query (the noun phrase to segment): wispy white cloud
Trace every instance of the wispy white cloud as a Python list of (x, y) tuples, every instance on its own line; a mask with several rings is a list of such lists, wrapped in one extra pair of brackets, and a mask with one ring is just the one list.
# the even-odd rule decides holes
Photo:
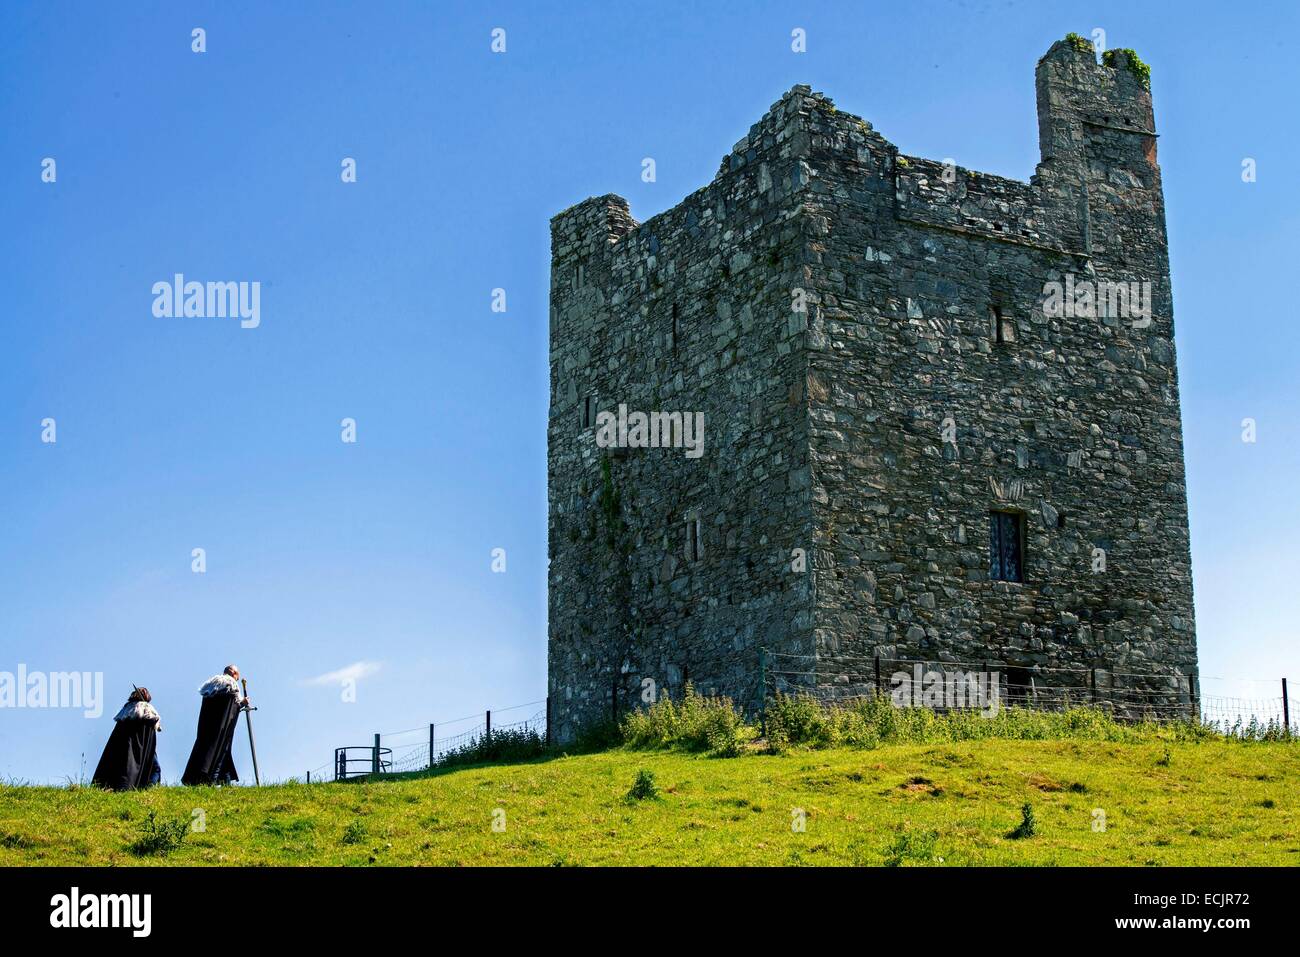
[(347, 681), (358, 681), (363, 678), (373, 675), (381, 669), (381, 663), (370, 661), (358, 661), (339, 669), (322, 674), (302, 681), (303, 685), (320, 686), (327, 686), (340, 685)]

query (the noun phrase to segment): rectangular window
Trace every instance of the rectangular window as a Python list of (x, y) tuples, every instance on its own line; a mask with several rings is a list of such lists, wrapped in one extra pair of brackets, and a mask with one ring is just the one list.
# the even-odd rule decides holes
[(992, 511), (990, 515), (990, 579), (995, 580), (1019, 582), (1023, 581), (1024, 522), (1023, 515), (1012, 512)]
[(990, 336), (996, 344), (1005, 344), (1015, 342), (1015, 334), (1014, 325), (1010, 317), (1005, 315), (1001, 304), (995, 303), (990, 306)]
[(699, 561), (702, 557), (701, 518), (687, 519), (686, 526), (686, 554), (689, 561)]
[(680, 336), (679, 315), (679, 311), (678, 304), (674, 302), (671, 307), (670, 347), (674, 355), (677, 353), (678, 344)]
[(593, 394), (584, 397), (581, 409), (580, 420), (581, 418), (581, 428), (585, 429), (592, 427), (595, 423), (597, 412), (597, 396)]

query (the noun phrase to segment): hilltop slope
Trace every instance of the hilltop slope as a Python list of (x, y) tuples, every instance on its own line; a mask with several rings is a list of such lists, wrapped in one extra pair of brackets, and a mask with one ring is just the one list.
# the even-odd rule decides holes
[[(1284, 743), (1125, 744), (1082, 740), (1026, 741), (991, 740), (715, 758), (678, 753), (620, 750), (516, 764), (451, 769), (426, 777), (363, 783), (212, 789), (163, 788), (136, 794), (106, 794), (87, 789), (0, 787), (0, 865), (92, 864), (593, 865), (975, 864), (1120, 865), (1300, 864), (1300, 817), (1291, 783), (1300, 778), (1300, 748)], [(164, 855), (140, 855), (130, 849), (151, 809), (160, 821), (191, 821), (198, 808), (207, 827)], [(636, 801), (625, 797), (642, 768), (653, 773), (659, 797)], [(1026, 802), (1033, 806), (1034, 836), (1011, 838)], [(791, 829), (797, 808), (807, 814), (804, 833)], [(504, 831), (492, 830), (497, 809), (504, 812)]]

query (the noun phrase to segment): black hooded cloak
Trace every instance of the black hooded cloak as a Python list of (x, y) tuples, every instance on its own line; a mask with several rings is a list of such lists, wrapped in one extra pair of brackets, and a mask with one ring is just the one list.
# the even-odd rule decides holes
[(157, 732), (160, 728), (159, 714), (145, 701), (128, 701), (115, 718), (115, 726), (92, 777), (92, 782), (99, 787), (116, 791), (150, 787), (156, 762), (156, 750)]
[(218, 675), (208, 681), (199, 691), (203, 698), (199, 717), (196, 740), (182, 778), (184, 785), (224, 784), (239, 780), (231, 755), (233, 740), (241, 707), (237, 681), (226, 675)]

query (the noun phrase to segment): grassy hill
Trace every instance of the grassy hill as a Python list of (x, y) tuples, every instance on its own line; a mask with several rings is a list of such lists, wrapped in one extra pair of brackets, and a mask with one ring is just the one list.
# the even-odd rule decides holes
[[(81, 788), (0, 787), (0, 865), (300, 864), (349, 865), (878, 865), (887, 863), (949, 865), (1300, 865), (1300, 819), (1294, 782), (1300, 779), (1300, 747), (1288, 742), (1062, 740), (983, 739), (762, 753), (746, 748), (739, 757), (710, 757), (677, 750), (615, 750), (519, 763), (449, 768), (418, 777), (362, 783), (192, 789), (171, 787), (118, 795)], [(627, 797), (642, 770), (652, 774), (654, 796)], [(1034, 833), (1013, 836), (1030, 805)], [(207, 829), (195, 834), (187, 825), (199, 809)], [(807, 816), (803, 833), (791, 829), (797, 808)], [(132, 849), (151, 826), (156, 837)]]

